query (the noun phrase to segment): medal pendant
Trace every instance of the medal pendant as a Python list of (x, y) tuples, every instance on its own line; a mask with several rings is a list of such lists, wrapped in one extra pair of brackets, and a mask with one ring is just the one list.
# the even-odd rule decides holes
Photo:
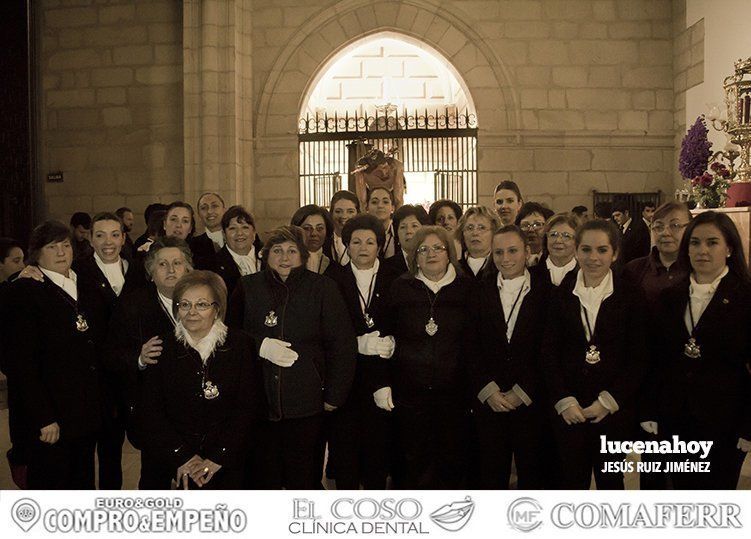
[(595, 364), (601, 361), (600, 352), (595, 345), (590, 345), (590, 346), (586, 353), (585, 357), (585, 361), (589, 364)]
[(368, 313), (364, 313), (364, 318), (366, 325), (368, 328), (372, 328), (375, 324), (375, 323), (373, 319)]
[(267, 327), (273, 327), (277, 326), (278, 321), (278, 317), (272, 309), (267, 315), (264, 322)]
[(76, 327), (77, 331), (82, 332), (86, 332), (89, 328), (88, 324), (85, 318), (80, 314), (78, 314), (77, 317), (76, 323)]
[(692, 359), (697, 359), (701, 357), (701, 352), (700, 347), (696, 341), (692, 336), (684, 346), (684, 355)]
[(209, 381), (205, 381), (203, 390), (204, 398), (208, 400), (211, 400), (219, 396), (219, 392), (218, 387)]
[(438, 330), (438, 326), (435, 322), (433, 318), (431, 317), (428, 322), (425, 326), (425, 330), (428, 335), (432, 337), (436, 334)]

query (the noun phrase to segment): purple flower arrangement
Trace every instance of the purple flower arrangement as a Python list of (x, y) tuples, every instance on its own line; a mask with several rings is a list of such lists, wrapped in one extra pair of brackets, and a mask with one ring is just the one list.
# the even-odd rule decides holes
[(684, 179), (691, 180), (703, 174), (707, 169), (708, 163), (711, 156), (711, 144), (708, 139), (707, 135), (708, 131), (703, 116), (699, 116), (696, 121), (688, 131), (682, 142), (681, 150), (679, 160), (679, 170)]

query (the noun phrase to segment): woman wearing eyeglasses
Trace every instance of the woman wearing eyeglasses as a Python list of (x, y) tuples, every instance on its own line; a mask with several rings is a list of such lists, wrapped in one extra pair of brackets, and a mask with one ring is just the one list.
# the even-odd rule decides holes
[(480, 206), (475, 206), (468, 209), (460, 219), (456, 234), (461, 242), (463, 253), (459, 261), (459, 267), (466, 275), (480, 280), (486, 273), (493, 272), (492, 263), (490, 259), (491, 241), (494, 233), (500, 226), (501, 222), (499, 217), (495, 215), (487, 208)]
[(553, 292), (542, 348), (542, 371), (547, 393), (557, 415), (552, 424), (558, 452), (560, 487), (567, 489), (588, 489), (593, 471), (598, 489), (624, 489), (622, 469), (609, 467), (620, 463), (625, 455), (600, 453), (601, 435), (610, 440), (630, 440), (635, 434), (637, 395), (649, 351), (646, 345), (646, 328), (639, 291), (613, 274), (612, 265), (618, 255), (619, 241), (618, 231), (612, 223), (598, 220), (585, 223), (577, 229), (575, 238), (576, 256), (580, 266), (575, 279), (569, 279)]
[(319, 489), (323, 471), (323, 433), (324, 413), (335, 410), (346, 402), (354, 379), (357, 344), (347, 308), (335, 281), (305, 269), (308, 254), (302, 229), (295, 226), (285, 226), (272, 231), (263, 248), (262, 257), (268, 263), (265, 270), (242, 278), (231, 299), (229, 325), (241, 328), (252, 336), (261, 359), (268, 413), (259, 436), (261, 445), (254, 467), (260, 487), (270, 489)]
[(748, 372), (751, 355), (751, 283), (739, 234), (734, 224), (726, 214), (708, 211), (696, 216), (686, 228), (679, 249), (679, 259), (689, 270), (689, 275), (663, 292), (660, 297), (660, 334), (654, 339), (657, 355), (656, 376), (650, 377), (651, 415), (642, 418), (642, 427), (669, 440), (676, 436), (685, 441), (712, 441), (712, 447), (704, 460), (697, 454), (686, 454), (674, 459), (693, 464), (704, 463), (706, 472), (691, 471), (671, 474), (674, 487), (678, 489), (736, 489), (744, 459), (751, 448), (751, 377)]
[(559, 286), (567, 275), (579, 269), (575, 256), (575, 232), (580, 222), (573, 213), (559, 213), (550, 218), (544, 226), (544, 244), (543, 255), (538, 264), (530, 268), (531, 273), (547, 285)]
[(334, 231), (334, 224), (327, 210), (319, 206), (311, 204), (299, 208), (292, 217), (291, 225), (299, 227), (303, 230), (305, 244), (308, 254), (306, 265), (307, 269), (319, 274), (324, 274), (331, 263), (331, 259), (325, 254), (331, 250), (332, 238)]
[(469, 428), (469, 410), (467, 361), (472, 355), (475, 344), (472, 314), (475, 307), (471, 301), (475, 284), (472, 278), (457, 274), (453, 241), (443, 227), (424, 226), (415, 233), (409, 255), (409, 272), (395, 281), (389, 293), (389, 316), (385, 321), (383, 334), (395, 336), (396, 350), (391, 360), (390, 383), (378, 391), (392, 405), (396, 424), (400, 457), (395, 477), (398, 487), (410, 489), (443, 489), (460, 488), (464, 483), (467, 464), (466, 451)]

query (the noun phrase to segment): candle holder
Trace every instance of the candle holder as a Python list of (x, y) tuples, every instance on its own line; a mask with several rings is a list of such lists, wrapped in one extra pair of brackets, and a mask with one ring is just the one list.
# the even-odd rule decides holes
[[(713, 154), (711, 162), (721, 157), (728, 161), (733, 183), (751, 183), (751, 58), (744, 60), (740, 59), (734, 63), (735, 72), (724, 79), (723, 85), (725, 92), (725, 102), (727, 113), (727, 119), (720, 118), (718, 107), (712, 107), (707, 117), (714, 129), (727, 133), (730, 138), (730, 142), (724, 149)], [(734, 162), (740, 156), (740, 163), (736, 167)]]

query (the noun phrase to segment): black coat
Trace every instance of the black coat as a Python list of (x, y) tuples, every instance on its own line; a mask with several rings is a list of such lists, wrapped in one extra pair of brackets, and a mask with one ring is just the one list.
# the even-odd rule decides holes
[(634, 410), (636, 392), (640, 386), (649, 354), (644, 316), (642, 312), (644, 305), (640, 292), (616, 276), (613, 277), (614, 293), (601, 303), (594, 329), (597, 346), (601, 353), (601, 361), (593, 365), (584, 361), (588, 344), (583, 326), (580, 300), (572, 293), (576, 282), (575, 274), (570, 274), (557, 289), (553, 290), (551, 303), (542, 346), (542, 360), (543, 374), (547, 392), (552, 405), (564, 397), (575, 396), (582, 408), (587, 407), (594, 402), (602, 391), (608, 391), (617, 402), (621, 410)]
[(618, 258), (620, 265), (624, 265), (637, 258), (643, 257), (648, 255), (650, 251), (650, 244), (651, 240), (649, 231), (640, 216), (632, 219), (627, 229), (622, 232), (620, 255)]
[[(11, 285), (10, 296), (15, 311), (10, 320), (10, 330), (8, 335), (6, 365), (9, 380), (12, 384), (16, 402), (21, 410), (20, 415), (29, 426), (29, 431), (36, 437), (41, 428), (55, 422), (59, 423), (61, 439), (69, 440), (93, 435), (101, 424), (100, 395), (97, 357), (94, 336), (98, 330), (87, 306), (87, 298), (79, 287), (77, 303), (59, 287), (46, 278), (42, 283), (29, 278), (18, 280)], [(76, 321), (79, 314), (89, 322), (89, 329), (83, 332), (76, 330)]]
[(497, 270), (493, 262), (491, 255), (488, 255), (485, 262), (476, 275), (474, 273), (469, 265), (465, 256), (462, 256), (459, 260), (459, 265), (461, 269), (466, 276), (479, 281), (486, 279), (493, 275), (497, 275)]
[(706, 432), (751, 439), (751, 381), (747, 367), (751, 358), (751, 286), (730, 272), (721, 281), (713, 297), (699, 320), (695, 330), (695, 336), (701, 350), (700, 359), (689, 359), (684, 354), (684, 346), (690, 337), (684, 321), (689, 292), (688, 278), (665, 290), (661, 297), (660, 327), (654, 338), (656, 375), (651, 393), (657, 396), (651, 416), (643, 418), (675, 424), (689, 417)]
[[(228, 297), (231, 296), (238, 282), (242, 276), (238, 267), (229, 251), (226, 245), (216, 253), (215, 262), (216, 267), (214, 271), (222, 277), (227, 287)], [(258, 252), (256, 249), (256, 267), (260, 269), (260, 258), (258, 258)]]
[[(543, 255), (535, 266), (528, 268), (528, 270), (533, 278), (542, 286), (547, 287), (555, 287), (552, 282), (551, 278), (550, 271), (547, 267), (546, 261), (547, 259), (547, 255)], [(578, 272), (579, 268), (578, 262), (575, 267), (565, 275), (560, 284), (561, 284), (568, 279), (575, 278), (575, 276)]]
[[(479, 352), (470, 358), (471, 372), (471, 395), (476, 396), (489, 382), (495, 382), (503, 392), (510, 390), (515, 384), (519, 385), (535, 404), (543, 400), (543, 387), (540, 360), (541, 338), (541, 330), (547, 317), (548, 303), (552, 285), (546, 282), (530, 272), (531, 288), (516, 308), (518, 313), (510, 344), (506, 338), (507, 325), (496, 281), (487, 279), (481, 283), (474, 301), (478, 338), (477, 347)], [(477, 406), (480, 401), (475, 398), (472, 403)]]
[(203, 270), (216, 271), (216, 255), (217, 251), (214, 242), (204, 233), (199, 235), (189, 238), (188, 243), (192, 253), (193, 263), (193, 268)]
[[(291, 367), (282, 368), (266, 360), (262, 360), (266, 395), (270, 420), (307, 417), (323, 412), (324, 402), (340, 407), (347, 399), (354, 377), (357, 346), (346, 306), (335, 283), (329, 278), (301, 268), (297, 268), (291, 272), (286, 281), (282, 281), (271, 269), (241, 278), (230, 301), (228, 324), (232, 327), (242, 328), (252, 336), (258, 351), (265, 337), (291, 342), (291, 349), (300, 355)], [(270, 327), (264, 323), (271, 310), (276, 314), (277, 324)]]
[[(385, 264), (381, 263), (374, 282), (370, 305), (368, 311), (374, 323), (373, 327), (367, 327), (361, 307), (360, 299), (356, 281), (351, 265), (338, 266), (339, 270), (332, 270), (326, 274), (337, 282), (347, 308), (356, 335), (358, 336), (375, 331), (379, 331), (382, 337), (388, 336), (385, 332), (386, 319), (391, 315), (387, 308), (388, 293), (393, 282), (399, 276), (393, 274)], [(356, 375), (354, 387), (363, 392), (370, 395), (377, 390), (389, 384), (388, 369), (390, 360), (375, 356), (365, 356), (358, 353)]]
[[(473, 321), (474, 280), (458, 274), (453, 282), (443, 287), (436, 296), (424, 283), (407, 273), (395, 280), (389, 292), (388, 310), (390, 314), (384, 322), (385, 334), (396, 336), (396, 349), (391, 361), (391, 374), (395, 400), (400, 399), (407, 400), (426, 391), (436, 391), (462, 395), (465, 399), (468, 395), (468, 362), (474, 351), (476, 342)], [(426, 332), (425, 327), (430, 317), (430, 303), (434, 299), (433, 318), (438, 327), (437, 333), (431, 337)]]
[(401, 250), (399, 250), (394, 256), (384, 260), (381, 260), (382, 267), (388, 270), (392, 274), (398, 276), (408, 272), (408, 267)]
[(250, 339), (241, 332), (230, 329), (223, 345), (219, 345), (206, 364), (206, 377), (219, 389), (219, 395), (213, 399), (203, 398), (203, 363), (199, 354), (190, 347), (178, 342), (172, 332), (162, 336), (164, 346), (159, 362), (145, 370), (142, 377), (143, 397), (137, 416), (140, 432), (144, 435), (143, 442), (144, 450), (170, 456), (173, 474), (176, 469), (196, 454), (223, 466), (228, 474), (242, 468), (254, 423), (263, 416), (263, 395), (260, 366)]

